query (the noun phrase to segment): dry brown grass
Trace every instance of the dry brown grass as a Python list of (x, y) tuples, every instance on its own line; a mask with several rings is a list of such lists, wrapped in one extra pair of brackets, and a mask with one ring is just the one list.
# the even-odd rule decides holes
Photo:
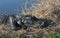
[(26, 32), (26, 30), (20, 29), (22, 30), (15, 31), (11, 29), (12, 28), (7, 25), (1, 24), (0, 27), (0, 38), (20, 38), (20, 35)]
[[(43, 35), (53, 34), (60, 29), (60, 24), (58, 24), (55, 26), (44, 28), (28, 28), (27, 30), (21, 29), (23, 30), (14, 31), (9, 27), (4, 26), (6, 25), (0, 25), (0, 37), (2, 33), (3, 34), (7, 35), (7, 37), (10, 36), (8, 37), (15, 38), (20, 38), (21, 35), (21, 37), (25, 36), (23, 37), (28, 36), (32, 37), (31, 38), (35, 37), (34, 38), (40, 37), (38, 36)], [(27, 11), (29, 12), (23, 13), (26, 14), (36, 16), (37, 18), (41, 18), (53, 20), (54, 22), (58, 21), (56, 22), (60, 21), (60, 0), (41, 0), (41, 6), (39, 7), (35, 10), (31, 12)]]
[[(41, 1), (41, 6), (39, 7), (35, 10), (31, 12), (30, 11), (26, 12), (24, 14), (31, 15), (36, 17), (39, 18), (39, 19), (42, 18), (42, 19), (49, 19), (57, 23), (57, 22), (60, 22), (60, 0), (40, 0)], [(57, 24), (56, 26), (48, 27), (47, 28), (39, 28), (39, 29), (35, 29), (34, 27), (33, 29), (31, 28), (31, 30), (29, 32), (27, 32), (27, 35), (31, 34), (30, 36), (31, 36), (32, 38), (34, 37), (32, 37), (33, 35), (35, 36), (34, 34), (35, 34), (39, 36), (38, 33), (40, 33), (41, 36), (43, 34), (43, 35), (54, 34), (56, 31), (59, 31), (60, 28), (60, 24)], [(35, 29), (34, 31), (32, 31), (32, 33), (30, 32), (32, 30)], [(35, 32), (35, 33), (33, 33), (33, 32)], [(43, 33), (41, 34), (41, 33)], [(36, 32), (35, 32), (36, 31)], [(30, 33), (29, 32), (30, 32)], [(29, 34), (28, 33), (29, 33)], [(26, 34), (25, 34), (26, 35)], [(35, 38), (35, 37), (34, 38)]]
[(37, 8), (37, 9), (32, 12), (26, 12), (25, 14), (36, 16), (38, 18), (44, 18), (52, 20), (55, 22), (58, 21), (56, 20), (60, 18), (59, 15), (60, 17), (60, 0), (40, 0), (41, 2), (41, 6)]
[(2, 37), (9, 38), (23, 38), (21, 37), (26, 38), (24, 37), (28, 38), (27, 37), (31, 38), (29, 37), (34, 38), (41, 37), (45, 35), (52, 34), (53, 34), (58, 31), (60, 30), (60, 24), (53, 26), (44, 28), (36, 27), (32, 27), (25, 29), (27, 30), (23, 29), (16, 31), (12, 30), (11, 28), (6, 25), (7, 26), (3, 25), (0, 25), (0, 37), (1, 37), (4, 38)]

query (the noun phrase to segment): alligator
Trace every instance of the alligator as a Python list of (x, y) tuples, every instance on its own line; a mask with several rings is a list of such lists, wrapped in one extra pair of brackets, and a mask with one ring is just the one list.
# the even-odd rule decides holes
[(30, 15), (2, 15), (0, 18), (0, 24), (2, 21), (3, 24), (10, 25), (12, 29), (16, 30), (24, 28), (32, 27), (36, 26), (37, 28), (37, 26), (41, 27), (45, 27), (43, 28), (50, 26), (51, 26), (56, 23), (51, 20), (45, 19), (39, 19), (34, 16)]

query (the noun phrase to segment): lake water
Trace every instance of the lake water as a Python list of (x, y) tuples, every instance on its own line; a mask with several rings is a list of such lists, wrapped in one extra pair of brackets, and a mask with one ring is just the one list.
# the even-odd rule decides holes
[[(25, 6), (25, 2), (28, 2), (25, 0), (0, 0), (0, 14), (4, 14), (5, 13), (9, 14), (20, 13), (22, 12), (22, 7), (24, 11), (25, 8), (23, 7)], [(32, 6), (31, 3), (28, 3), (27, 7), (28, 5), (28, 8)], [(29, 0), (27, 1), (31, 2)], [(35, 1), (34, 0), (34, 2), (35, 2)]]

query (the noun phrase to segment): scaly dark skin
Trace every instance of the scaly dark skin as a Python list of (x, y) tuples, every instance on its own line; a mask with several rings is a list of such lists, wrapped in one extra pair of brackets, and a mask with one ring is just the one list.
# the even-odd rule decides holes
[[(2, 21), (7, 23), (7, 21), (9, 21), (12, 28), (13, 29), (18, 30), (19, 29), (23, 29), (21, 28), (28, 29), (26, 28), (36, 26), (43, 27), (44, 28), (49, 26), (50, 24), (51, 26), (55, 23), (51, 20), (45, 19), (39, 19), (34, 16), (28, 15), (20, 15), (17, 19), (16, 15), (11, 15), (12, 18), (11, 19), (10, 21), (9, 18), (10, 20), (9, 16), (10, 17), (9, 15), (7, 18), (3, 17), (5, 18), (3, 19), (7, 19)], [(12, 19), (12, 22), (11, 21)], [(18, 24), (18, 22), (19, 22), (19, 23)]]

